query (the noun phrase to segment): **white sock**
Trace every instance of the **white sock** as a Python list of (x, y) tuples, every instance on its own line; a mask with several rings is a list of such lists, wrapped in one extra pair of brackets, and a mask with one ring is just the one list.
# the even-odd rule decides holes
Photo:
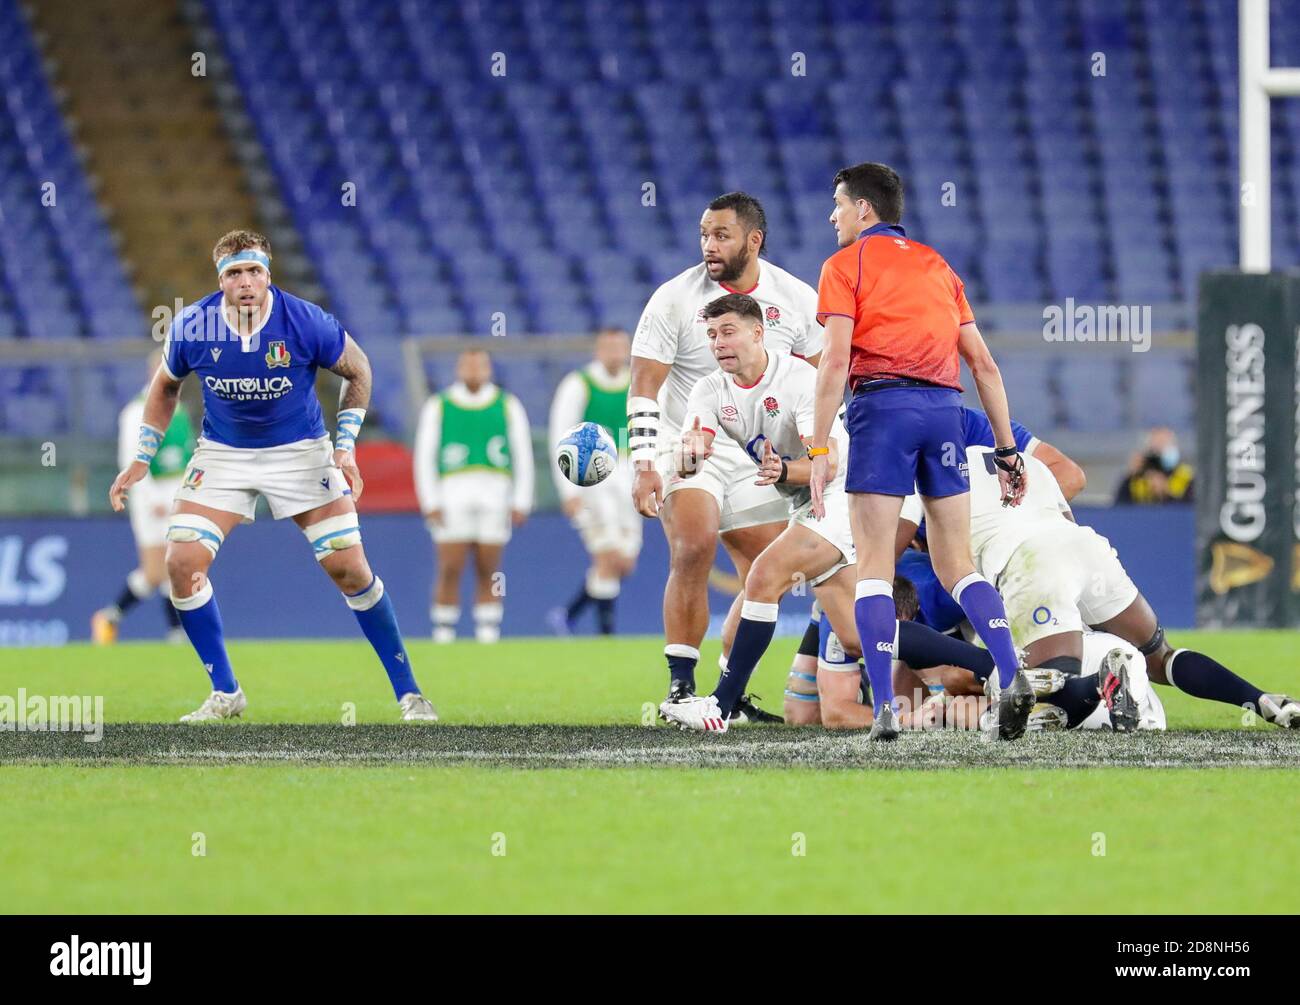
[(498, 641), (500, 636), (500, 626), (503, 619), (503, 605), (499, 602), (476, 603), (473, 610), (476, 640), (481, 643), (494, 643)]
[(460, 607), (456, 605), (434, 605), (430, 610), (430, 618), (434, 625), (433, 636), (433, 641), (439, 643), (448, 643), (454, 641), (456, 636), (456, 628), (461, 615)]

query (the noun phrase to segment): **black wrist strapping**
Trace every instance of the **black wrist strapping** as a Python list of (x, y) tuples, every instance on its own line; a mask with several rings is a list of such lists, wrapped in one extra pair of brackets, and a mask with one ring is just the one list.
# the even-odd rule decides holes
[(786, 482), (788, 475), (788, 466), (786, 460), (781, 460), (781, 473), (777, 481), (778, 484)]

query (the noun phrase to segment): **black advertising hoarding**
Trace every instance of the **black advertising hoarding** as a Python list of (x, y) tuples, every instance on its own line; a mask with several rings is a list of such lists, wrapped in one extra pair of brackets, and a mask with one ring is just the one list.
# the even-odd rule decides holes
[(1300, 400), (1297, 342), (1300, 337), (1300, 276), (1289, 274), (1251, 274), (1215, 271), (1200, 278), (1197, 365), (1197, 622), (1204, 627), (1300, 625), (1300, 585), (1296, 580), (1299, 508), (1296, 504), (1298, 450), (1296, 413)]

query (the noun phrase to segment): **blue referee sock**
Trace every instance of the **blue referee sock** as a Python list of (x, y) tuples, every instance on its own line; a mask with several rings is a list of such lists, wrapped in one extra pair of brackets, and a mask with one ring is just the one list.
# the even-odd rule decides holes
[(970, 670), (982, 684), (994, 670), (996, 664), (989, 652), (962, 640), (940, 633), (926, 625), (913, 621), (898, 621), (898, 651), (895, 657), (915, 669), (923, 669), (937, 666), (950, 665)]
[(855, 618), (876, 715), (880, 714), (883, 707), (893, 701), (892, 665), (895, 636), (898, 625), (891, 584), (879, 579), (859, 580), (856, 587)]
[(714, 693), (724, 717), (729, 716), (735, 704), (744, 692), (755, 668), (770, 644), (776, 627), (779, 605), (746, 600), (742, 603), (741, 616), (725, 668)]
[(956, 584), (951, 594), (963, 610), (972, 626), (992, 656), (998, 670), (1000, 687), (1005, 688), (1010, 685), (1020, 666), (1002, 599), (992, 584), (977, 572), (973, 572)]
[(172, 597), (172, 603), (183, 627), (211, 680), (212, 690), (233, 694), (239, 687), (233, 672), (225, 646), (222, 620), (210, 580), (205, 580), (203, 587), (188, 598)]
[(372, 646), (384, 667), (396, 696), (399, 700), (408, 693), (420, 693), (411, 668), (409, 656), (404, 645), (391, 600), (385, 592), (382, 580), (375, 576), (368, 587), (356, 594), (345, 594), (345, 600), (353, 612), (365, 636)]

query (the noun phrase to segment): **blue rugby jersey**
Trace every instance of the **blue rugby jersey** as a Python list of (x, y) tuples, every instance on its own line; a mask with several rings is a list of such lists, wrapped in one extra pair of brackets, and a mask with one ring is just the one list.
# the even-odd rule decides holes
[(264, 326), (253, 337), (243, 340), (228, 327), (220, 312), (222, 293), (218, 291), (187, 307), (170, 328), (164, 354), (164, 367), (178, 380), (194, 371), (201, 383), (205, 410), (201, 435), (217, 443), (242, 448), (272, 447), (327, 435), (315, 385), (316, 369), (335, 365), (343, 352), (346, 334), (339, 321), (318, 306), (271, 285), (272, 308)]
[[(984, 411), (963, 407), (963, 417), (966, 446), (983, 446), (991, 448), (996, 447), (995, 437), (989, 419)], [(1012, 418), (1011, 423), (1015, 444), (1019, 451), (1025, 452), (1035, 438), (1031, 432)]]

